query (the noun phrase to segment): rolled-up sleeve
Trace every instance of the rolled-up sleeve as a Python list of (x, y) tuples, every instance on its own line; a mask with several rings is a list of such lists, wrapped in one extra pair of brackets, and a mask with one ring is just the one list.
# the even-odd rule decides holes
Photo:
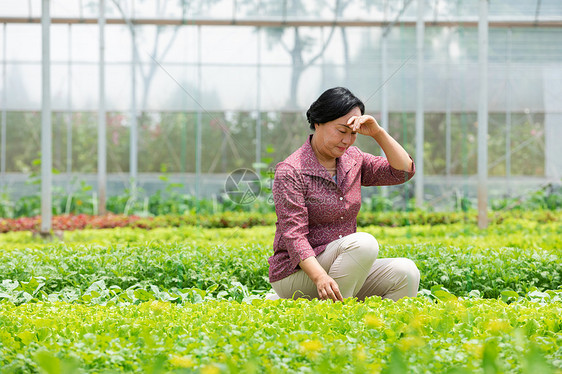
[(415, 165), (412, 158), (412, 170), (408, 172), (396, 169), (392, 167), (386, 158), (381, 156), (375, 156), (365, 152), (361, 152), (363, 156), (361, 170), (361, 184), (364, 186), (375, 186), (396, 185), (404, 183), (411, 179), (415, 173)]
[(306, 188), (302, 176), (291, 166), (280, 162), (276, 168), (272, 190), (273, 197), (277, 216), (277, 229), (280, 233), (277, 245), (277, 250), (282, 251), (287, 251), (292, 265), (295, 269), (301, 260), (316, 255), (307, 238), (308, 231), (308, 211), (305, 202), (305, 196)]

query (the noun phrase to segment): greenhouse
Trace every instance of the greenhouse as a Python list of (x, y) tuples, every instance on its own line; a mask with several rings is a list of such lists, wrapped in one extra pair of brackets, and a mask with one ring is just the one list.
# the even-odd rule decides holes
[[(425, 203), (449, 210), (456, 196), (475, 198), (477, 181), (479, 97), (482, 71), (486, 72), (487, 145), (487, 172), (490, 197), (516, 196), (561, 181), (561, 156), (556, 140), (562, 136), (560, 95), (562, 51), (560, 47), (562, 7), (559, 1), (490, 2), (487, 11), (487, 60), (479, 61), (479, 2), (426, 2), (420, 12), (412, 1), (224, 1), (86, 1), (66, 2), (52, 1), (49, 8), (50, 102), (53, 168), (59, 172), (52, 182), (72, 192), (81, 180), (98, 189), (97, 170), (106, 168), (108, 195), (120, 193), (134, 181), (151, 191), (159, 186), (158, 174), (164, 167), (175, 182), (183, 184), (188, 194), (206, 199), (222, 193), (227, 174), (238, 168), (272, 167), (299, 146), (308, 131), (304, 114), (315, 96), (328, 87), (347, 86), (366, 102), (367, 110), (401, 142), (416, 161), (415, 197), (418, 207)], [(42, 98), (42, 5), (38, 0), (7, 5), (2, 13), (2, 132), (1, 169), (2, 189), (14, 197), (33, 192), (36, 187), (25, 185), (40, 153)], [(98, 141), (101, 132), (105, 132), (105, 145)]]
[[(404, 373), (562, 373), (562, 269), (562, 0), (0, 0), (0, 373), (108, 372), (201, 373)], [(376, 239), (374, 264), (402, 259), (415, 270), (401, 277), (405, 290), (418, 280), (419, 287), (408, 295), (372, 292), (364, 298), (358, 288), (346, 297), (344, 282), (320, 261), (330, 245), (363, 232)], [(366, 108), (345, 125), (357, 139), (353, 145), (391, 168), (391, 175), (369, 183), (369, 168), (362, 166), (355, 195), (342, 192), (347, 182), (339, 169), (357, 167), (307, 139), (329, 139), (321, 127), (338, 118), (349, 118), (358, 105), (325, 122), (308, 122), (307, 110), (333, 87), (346, 87)], [(314, 173), (303, 167), (297, 187), (283, 184), (290, 154), (308, 150), (317, 160), (326, 181), (336, 186), (313, 197), (304, 180)], [(278, 282), (304, 272), (318, 288), (311, 300), (283, 295)], [(334, 294), (326, 296), (305, 262), (310, 254), (326, 271)], [(363, 289), (375, 275), (365, 275)], [(284, 261), (293, 267), (276, 271)], [(341, 287), (344, 302), (335, 302)]]

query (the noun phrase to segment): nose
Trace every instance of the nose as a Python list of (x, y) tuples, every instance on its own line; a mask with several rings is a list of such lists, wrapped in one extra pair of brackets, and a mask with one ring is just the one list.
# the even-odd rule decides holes
[(350, 133), (346, 133), (343, 138), (342, 141), (343, 144), (347, 146), (353, 143), (353, 139), (351, 134)]

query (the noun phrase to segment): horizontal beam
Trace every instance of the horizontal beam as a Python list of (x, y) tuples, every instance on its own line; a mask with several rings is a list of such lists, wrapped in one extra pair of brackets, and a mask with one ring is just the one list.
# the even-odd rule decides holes
[[(201, 18), (184, 20), (174, 19), (139, 18), (130, 20), (134, 25), (167, 25), (171, 26), (190, 25), (223, 26), (288, 27), (304, 26), (305, 27), (328, 27), (332, 26), (345, 27), (386, 27), (390, 23), (386, 21), (348, 20), (299, 20), (295, 19), (289, 20), (247, 19), (205, 19)], [(546, 27), (558, 28), (562, 27), (562, 19), (560, 20), (547, 20), (537, 21), (533, 20), (523, 21), (499, 21), (489, 20), (489, 28), (498, 28), (519, 27), (523, 28)], [(445, 27), (469, 27), (474, 28), (478, 27), (478, 20), (456, 21), (439, 21), (427, 20), (425, 23), (426, 27), (436, 26)], [(98, 24), (98, 18), (82, 18), (60, 17), (51, 19), (51, 24)], [(12, 23), (16, 24), (35, 23), (41, 23), (41, 17), (0, 17), (0, 23)], [(126, 24), (127, 20), (116, 18), (107, 18), (105, 24), (121, 25)], [(399, 24), (409, 27), (416, 27), (416, 21), (404, 21)]]

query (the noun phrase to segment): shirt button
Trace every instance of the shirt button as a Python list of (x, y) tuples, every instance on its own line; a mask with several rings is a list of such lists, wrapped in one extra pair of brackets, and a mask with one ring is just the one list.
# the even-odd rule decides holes
[(339, 238), (342, 238), (342, 235), (339, 235)]
[(339, 200), (343, 200), (343, 197), (340, 197)]
[(343, 220), (345, 218), (343, 216), (339, 218)]

